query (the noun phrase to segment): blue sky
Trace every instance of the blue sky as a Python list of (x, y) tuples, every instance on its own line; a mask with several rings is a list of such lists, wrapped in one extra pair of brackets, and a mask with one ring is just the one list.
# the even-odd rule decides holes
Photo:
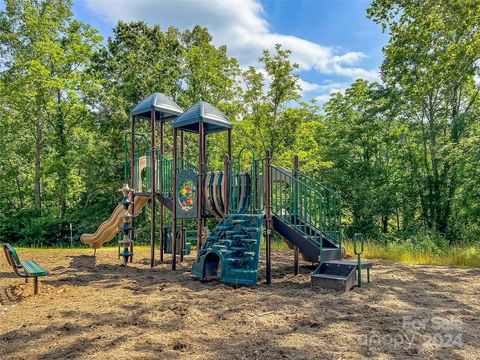
[(304, 99), (316, 98), (321, 102), (325, 101), (331, 92), (341, 91), (357, 78), (361, 77), (370, 80), (378, 80), (378, 69), (382, 59), (381, 49), (389, 39), (376, 24), (366, 18), (366, 10), (370, 1), (358, 0), (281, 0), (274, 1), (244, 0), (74, 0), (74, 13), (76, 17), (98, 29), (105, 38), (112, 34), (111, 29), (118, 20), (144, 20), (152, 24), (156, 23), (165, 28), (173, 24), (181, 29), (190, 28), (196, 24), (208, 27), (217, 45), (226, 44), (229, 50), (230, 55), (238, 58), (241, 66), (257, 65), (257, 60), (263, 48), (272, 48), (276, 42), (293, 51), (293, 60), (300, 64), (300, 74)]

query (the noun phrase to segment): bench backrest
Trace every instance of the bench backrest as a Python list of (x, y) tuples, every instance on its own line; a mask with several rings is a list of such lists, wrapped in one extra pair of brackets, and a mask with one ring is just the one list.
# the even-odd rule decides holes
[(10, 244), (6, 243), (3, 246), (4, 250), (7, 260), (12, 268), (17, 269), (22, 267), (20, 260), (16, 251)]

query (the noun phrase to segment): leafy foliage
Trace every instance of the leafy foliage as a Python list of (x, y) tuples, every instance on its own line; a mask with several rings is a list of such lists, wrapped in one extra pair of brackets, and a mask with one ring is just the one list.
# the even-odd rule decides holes
[[(92, 231), (114, 208), (119, 198), (117, 190), (124, 179), (124, 137), (129, 128), (129, 110), (144, 97), (154, 92), (166, 93), (185, 109), (202, 99), (221, 109), (234, 123), (234, 155), (247, 145), (260, 157), (270, 148), (276, 164), (291, 168), (294, 154), (299, 154), (301, 170), (342, 194), (347, 235), (360, 230), (382, 242), (416, 251), (445, 252), (449, 244), (478, 242), (480, 231), (480, 190), (478, 183), (480, 164), (480, 104), (478, 83), (480, 54), (480, 4), (474, 0), (422, 0), (418, 1), (374, 0), (366, 13), (390, 35), (381, 69), (382, 84), (358, 79), (343, 93), (334, 93), (322, 108), (314, 101), (302, 102), (297, 64), (291, 62), (291, 51), (278, 45), (260, 54), (259, 67), (240, 68), (236, 59), (228, 56), (227, 47), (215, 45), (208, 29), (196, 26), (183, 32), (173, 27), (166, 29), (140, 21), (118, 23), (104, 45), (97, 31), (72, 17), (70, 0), (7, 0), (5, 9), (0, 14), (0, 140), (3, 146), (0, 164), (0, 240), (52, 246), (77, 240), (81, 233)], [(226, 134), (213, 134), (207, 141), (208, 166), (213, 169), (222, 168), (226, 145)], [(187, 157), (194, 163), (197, 158), (197, 136), (185, 134)], [(147, 206), (138, 218), (138, 234), (147, 233), (149, 210)], [(172, 144), (168, 123), (165, 130), (165, 150), (170, 155)], [(149, 123), (141, 122), (138, 131), (148, 133)]]

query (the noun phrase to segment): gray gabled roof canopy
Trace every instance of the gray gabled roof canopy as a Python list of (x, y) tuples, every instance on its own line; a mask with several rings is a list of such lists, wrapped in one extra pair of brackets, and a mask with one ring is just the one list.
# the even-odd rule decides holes
[(131, 116), (136, 116), (145, 119), (151, 120), (151, 111), (155, 109), (155, 116), (156, 120), (165, 121), (172, 120), (183, 113), (182, 109), (168, 96), (160, 93), (153, 93), (144, 99), (130, 111)]
[(200, 101), (192, 106), (176, 119), (173, 124), (173, 128), (195, 133), (199, 133), (199, 124), (203, 122), (204, 125), (205, 134), (217, 132), (232, 128), (232, 125), (229, 119), (219, 110), (210, 104), (202, 101)]

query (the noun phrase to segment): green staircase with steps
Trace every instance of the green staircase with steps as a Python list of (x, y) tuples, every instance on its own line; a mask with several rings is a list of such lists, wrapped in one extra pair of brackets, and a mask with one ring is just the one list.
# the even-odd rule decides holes
[(340, 195), (297, 170), (289, 171), (283, 168), (271, 165), (272, 186), (271, 197), (273, 227), (281, 237), (291, 247), (297, 247), (305, 260), (319, 264), (311, 278), (312, 288), (320, 288), (333, 289), (339, 291), (349, 291), (358, 281), (358, 286), (361, 286), (361, 276), (357, 282), (362, 269), (366, 269), (369, 275), (372, 266), (372, 262), (357, 262), (343, 259), (344, 250), (341, 228), (342, 224), (341, 199)]
[(261, 214), (227, 214), (213, 230), (204, 243), (200, 251), (198, 259), (192, 266), (192, 276), (203, 281), (218, 279), (224, 283), (239, 285), (256, 285), (258, 281), (258, 269), (260, 246), (264, 216)]

